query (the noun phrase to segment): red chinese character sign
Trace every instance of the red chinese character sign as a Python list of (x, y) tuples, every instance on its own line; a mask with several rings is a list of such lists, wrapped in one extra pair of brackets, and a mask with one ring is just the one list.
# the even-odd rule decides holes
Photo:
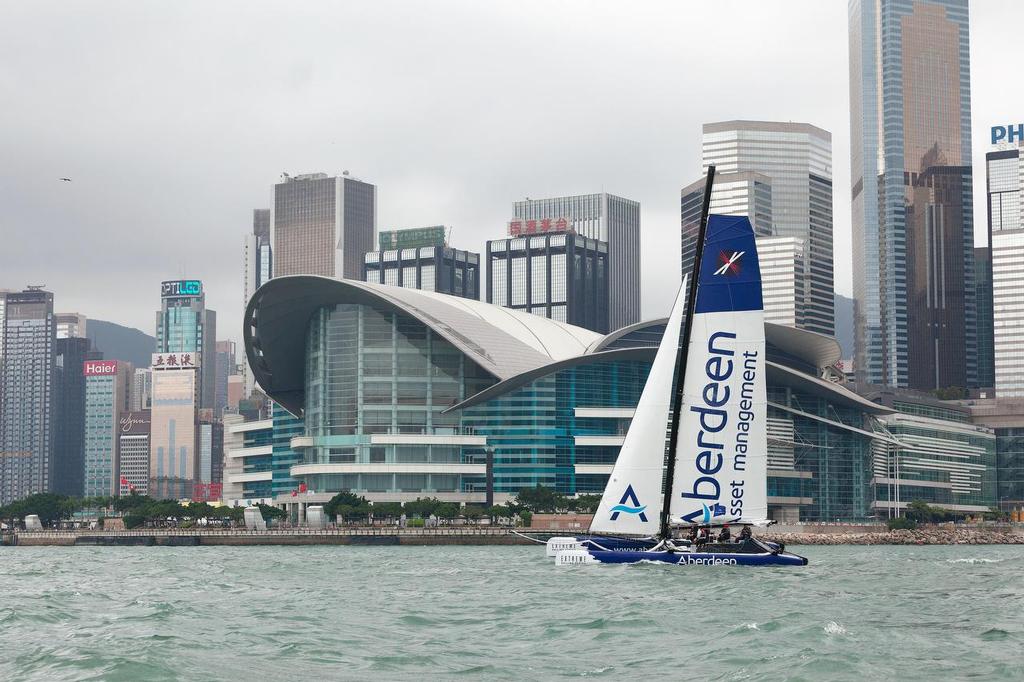
[(512, 220), (508, 222), (508, 234), (511, 236), (517, 236), (550, 233), (551, 232), (573, 232), (569, 219), (562, 217), (559, 218), (550, 218), (525, 220), (519, 219)]

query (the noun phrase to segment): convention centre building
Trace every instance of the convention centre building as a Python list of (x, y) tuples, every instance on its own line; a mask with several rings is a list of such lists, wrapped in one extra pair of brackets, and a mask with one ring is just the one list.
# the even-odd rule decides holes
[[(666, 320), (642, 322), (604, 335), (529, 313), (459, 297), (374, 283), (312, 276), (286, 276), (270, 280), (255, 293), (247, 306), (244, 332), (247, 357), (256, 381), (276, 404), (273, 419), (265, 422), (266, 433), (239, 424), (238, 446), (228, 450), (225, 488), (236, 490), (237, 500), (263, 499), (283, 506), (301, 520), (307, 505), (323, 503), (339, 491), (352, 491), (374, 501), (407, 501), (426, 496), (463, 503), (501, 502), (525, 487), (545, 485), (570, 495), (602, 492), (637, 403)], [(909, 397), (859, 395), (843, 386), (843, 374), (833, 368), (842, 353), (834, 338), (790, 327), (766, 324), (769, 414), (768, 470), (769, 515), (780, 521), (851, 521), (889, 517), (917, 498), (967, 512), (988, 510), (995, 498), (995, 434), (990, 428), (975, 426), (953, 408), (938, 409)]]

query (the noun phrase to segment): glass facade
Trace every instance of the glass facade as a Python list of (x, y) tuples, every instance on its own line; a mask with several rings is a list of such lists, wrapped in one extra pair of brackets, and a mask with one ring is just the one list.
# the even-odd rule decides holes
[(102, 359), (102, 353), (90, 350), (91, 343), (87, 338), (69, 337), (55, 341), (54, 392), (54, 465), (52, 481), (53, 493), (79, 496), (83, 495), (85, 413), (85, 379), (82, 369), (84, 361)]
[(1024, 427), (996, 428), (996, 445), (998, 469), (997, 493), (999, 507), (1004, 510), (1024, 508)]
[[(720, 172), (717, 168), (709, 211), (715, 214), (749, 217), (756, 236), (769, 238), (773, 233), (772, 181), (768, 176), (753, 172)], [(692, 274), (706, 180), (702, 178), (681, 189), (681, 276)], [(762, 264), (762, 276), (767, 275)]]
[(975, 247), (976, 295), (977, 325), (977, 347), (978, 387), (990, 388), (995, 386), (994, 352), (993, 284), (992, 276), (992, 252), (989, 246)]
[(491, 241), (487, 245), (488, 274), (487, 301), (493, 303), (604, 333), (608, 331), (609, 311), (609, 257), (607, 244), (570, 233), (551, 233)]
[(1022, 181), (1024, 169), (1020, 162), (1019, 148), (1012, 148), (990, 152), (986, 154), (987, 176), (988, 220), (990, 233), (1005, 230), (1015, 230), (1024, 228), (1021, 221)]
[(968, 0), (853, 0), (850, 4), (851, 170), (854, 232), (855, 364), (859, 382), (925, 390), (943, 387), (978, 385), (973, 239)]
[[(991, 348), (983, 349), (979, 342), (979, 353), (986, 349), (992, 354), (993, 383), (984, 385), (994, 385), (996, 398), (1024, 398), (1024, 353), (1021, 349), (1024, 339), (1024, 227), (1021, 223), (1021, 188), (1024, 184), (1024, 165), (1020, 164), (1019, 149), (1011, 148), (990, 152), (986, 155), (987, 167), (990, 253), (988, 289), (989, 297), (987, 310)], [(979, 315), (979, 322), (985, 321)]]
[[(765, 176), (771, 187), (771, 232), (773, 236), (794, 238), (804, 241), (808, 255), (808, 265), (801, 284), (804, 311), (798, 326), (830, 336), (835, 335), (831, 133), (806, 123), (751, 121), (727, 121), (703, 125), (702, 163), (704, 170), (711, 164), (716, 165), (716, 172), (729, 173), (753, 172)], [(714, 205), (719, 201), (716, 190), (713, 194), (713, 213), (721, 213)], [(759, 227), (751, 214), (756, 233), (760, 234)]]
[(127, 379), (131, 368), (118, 362), (116, 373), (103, 376), (85, 376), (84, 471), (84, 482), (83, 495), (88, 496), (115, 496), (119, 494), (118, 434), (120, 417), (127, 409), (128, 394)]
[(1002, 230), (991, 233), (992, 302), (994, 385), (996, 397), (1001, 398), (1024, 397), (1024, 230)]
[(432, 291), (470, 299), (479, 300), (480, 290), (480, 254), (440, 246), (370, 252), (364, 255), (362, 280), (427, 291)]
[(0, 505), (4, 505), (32, 494), (49, 492), (52, 486), (53, 456), (52, 424), (55, 328), (52, 293), (35, 289), (22, 292), (0, 292), (0, 363), (4, 369), (0, 376), (0, 454)]
[(198, 359), (199, 383), (197, 396), (198, 408), (216, 409), (217, 396), (216, 319), (216, 312), (205, 308), (205, 293), (195, 296), (163, 295), (160, 311), (156, 313), (156, 353), (187, 352), (195, 354)]
[(885, 417), (886, 427), (900, 443), (900, 448), (877, 454), (874, 464), (877, 486), (878, 508), (892, 508), (894, 504), (902, 508), (911, 501), (921, 500), (955, 510), (983, 512), (996, 505), (996, 436), (990, 428), (901, 413)]
[(466, 492), (482, 486), (482, 448), (462, 430), (459, 415), (442, 412), (494, 381), (446, 340), (415, 319), (397, 312), (364, 305), (348, 304), (320, 310), (311, 324), (307, 340), (305, 435), (312, 439), (304, 449), (301, 461), (308, 473), (303, 477), (309, 488), (321, 491), (354, 490), (366, 492)]
[(513, 209), (515, 218), (530, 220), (567, 218), (577, 234), (607, 244), (608, 258), (608, 318), (605, 329), (617, 329), (640, 321), (641, 303), (640, 203), (606, 193), (541, 199), (528, 199), (514, 203)]

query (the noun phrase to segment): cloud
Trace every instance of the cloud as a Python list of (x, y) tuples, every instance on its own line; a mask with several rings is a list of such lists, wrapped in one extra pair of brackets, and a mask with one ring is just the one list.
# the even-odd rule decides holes
[[(850, 292), (849, 132), (846, 7), (843, 2), (634, 3), (596, 2), (274, 3), (24, 3), (8, 7), (0, 31), (0, 159), (0, 288), (44, 283), (55, 293), (56, 307), (151, 330), (161, 280), (183, 276), (203, 278), (210, 307), (218, 310), (220, 336), (240, 339), (242, 300), (241, 245), (254, 208), (269, 206), (272, 185), (281, 172), (350, 172), (379, 186), (379, 225), (382, 229), (443, 223), (454, 227), (454, 245), (482, 251), (484, 240), (501, 236), (514, 199), (605, 190), (642, 202), (644, 314), (663, 315), (671, 294), (663, 284), (678, 273), (678, 190), (698, 177), (701, 123), (734, 118), (807, 121), (833, 132), (837, 290)], [(987, 125), (1022, 118), (1022, 94), (1008, 92), (997, 66), (1010, 57), (1015, 40), (1009, 15), (1022, 9), (1010, 3), (975, 8), (973, 32), (976, 148)], [(1000, 40), (978, 39), (981, 31), (994, 31)]]

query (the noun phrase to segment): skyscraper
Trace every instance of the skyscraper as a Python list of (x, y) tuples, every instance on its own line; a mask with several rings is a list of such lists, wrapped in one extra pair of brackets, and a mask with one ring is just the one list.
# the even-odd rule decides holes
[[(710, 207), (711, 214), (748, 216), (755, 231), (764, 292), (765, 321), (802, 328), (809, 328), (808, 320), (814, 320), (809, 293), (810, 288), (807, 239), (794, 236), (773, 236), (773, 182), (768, 176), (750, 171), (720, 173), (716, 172)], [(681, 190), (681, 274), (686, 275), (692, 273), (706, 179), (701, 178)]]
[[(993, 288), (992, 255), (991, 247), (988, 245), (975, 248), (976, 302), (977, 328), (977, 386), (981, 388), (991, 388), (995, 387), (994, 345)], [(1016, 249), (1019, 254), (1023, 249)], [(1024, 295), (1023, 291), (1018, 295)]]
[[(243, 252), (243, 310), (256, 290), (272, 277), (273, 269), (273, 252), (271, 238), (271, 209), (253, 209), (253, 226), (251, 234), (246, 235)], [(255, 387), (248, 364), (243, 361), (242, 368), (244, 397), (250, 396)]]
[[(1019, 147), (1004, 144), (986, 154), (989, 241), (991, 248), (991, 314), (994, 321), (992, 342), (995, 393), (997, 398), (1024, 397), (1024, 360), (1019, 351), (1024, 335), (1024, 284), (1021, 278), (1021, 270), (1024, 259), (1024, 223), (1022, 219), (1022, 199), (1024, 195), (1024, 170)], [(985, 357), (985, 350), (979, 337), (979, 362)]]
[(606, 243), (608, 252), (608, 325), (610, 329), (617, 329), (638, 322), (641, 314), (640, 203), (635, 201), (605, 193), (518, 201), (513, 204), (514, 218), (524, 221), (553, 221), (564, 219), (570, 223), (577, 235)]
[(348, 176), (347, 172), (341, 176), (330, 177), (324, 173), (313, 173), (291, 177), (286, 174), (274, 189), (274, 203), (271, 221), (274, 277), (301, 274), (308, 274), (340, 278), (361, 279), (364, 254), (373, 250), (376, 230), (376, 186)]
[(56, 339), (53, 386), (54, 401), (53, 406), (54, 453), (51, 491), (59, 494), (81, 496), (84, 488), (84, 474), (85, 400), (86, 378), (82, 368), (87, 361), (102, 360), (102, 353), (91, 349), (91, 341), (86, 338), (67, 337)]
[(139, 412), (150, 409), (152, 397), (152, 370), (149, 368), (135, 368), (130, 395), (130, 410), (134, 412)]
[[(748, 217), (758, 238), (771, 236), (773, 223), (772, 202), (772, 180), (767, 176), (751, 171), (719, 173), (716, 168), (716, 172), (710, 205), (710, 212), (715, 214), (744, 216)], [(702, 178), (681, 189), (681, 275), (692, 274), (706, 180)]]
[(53, 466), (52, 395), (54, 366), (55, 321), (53, 311), (53, 294), (36, 287), (30, 287), (23, 292), (0, 293), (0, 315), (2, 319), (0, 349), (0, 506), (33, 494), (51, 491)]
[(803, 313), (797, 326), (831, 336), (835, 334), (832, 171), (831, 133), (806, 123), (735, 120), (705, 124), (703, 128), (702, 163), (703, 171), (713, 164), (719, 173), (754, 172), (770, 178), (772, 236), (802, 239), (807, 253), (807, 267), (802, 281)]
[(86, 496), (117, 496), (120, 490), (118, 449), (121, 416), (128, 412), (130, 378), (132, 374), (131, 364), (116, 360), (88, 360), (83, 363), (82, 370), (85, 380), (84, 488), (82, 493)]
[(569, 232), (555, 232), (487, 241), (487, 302), (527, 312), (604, 333), (609, 332), (609, 257), (607, 244)]
[(198, 385), (197, 368), (191, 353), (154, 354), (153, 367), (153, 391), (151, 412), (149, 494), (157, 499), (190, 497), (193, 493), (197, 466), (197, 429), (198, 413), (196, 399)]
[(206, 309), (202, 282), (195, 280), (163, 281), (161, 291), (161, 310), (156, 313), (156, 353), (187, 353), (198, 368), (199, 374), (199, 387), (197, 397), (198, 408), (214, 408), (216, 403), (216, 312)]
[(126, 495), (134, 492), (140, 495), (149, 495), (150, 426), (151, 422), (149, 410), (127, 412), (121, 418), (119, 424), (118, 443), (119, 465), (119, 479), (120, 495)]
[(965, 387), (977, 384), (976, 310), (973, 238), (968, 0), (852, 0), (849, 4), (854, 284), (857, 376), (859, 381), (925, 390), (941, 387)]
[(56, 327), (56, 339), (77, 338), (87, 338), (87, 320), (86, 316), (79, 313), (55, 313)]
[(216, 385), (215, 394), (214, 416), (218, 417), (222, 414), (228, 403), (228, 377), (236, 372), (237, 368), (236, 359), (235, 342), (228, 340), (216, 342), (215, 361), (216, 359), (215, 378)]
[(364, 254), (363, 280), (441, 293), (478, 300), (480, 295), (480, 254), (448, 247), (445, 236), (447, 230), (443, 225), (434, 227), (384, 232), (380, 232), (379, 250)]

